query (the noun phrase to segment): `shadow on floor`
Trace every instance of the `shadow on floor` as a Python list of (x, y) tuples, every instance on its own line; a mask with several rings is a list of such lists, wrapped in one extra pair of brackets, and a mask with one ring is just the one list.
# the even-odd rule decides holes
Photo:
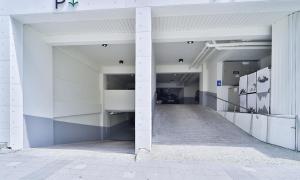
[(135, 146), (134, 141), (92, 141), (88, 142), (85, 142), (75, 143), (56, 145), (48, 147), (44, 147), (43, 149), (52, 149), (71, 150), (89, 151), (98, 152), (102, 152), (117, 153), (130, 154), (134, 154)]

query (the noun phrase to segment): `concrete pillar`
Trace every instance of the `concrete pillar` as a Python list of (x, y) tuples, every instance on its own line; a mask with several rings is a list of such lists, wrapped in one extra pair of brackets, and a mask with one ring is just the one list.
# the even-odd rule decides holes
[(23, 89), (22, 85), (23, 69), (23, 25), (8, 16), (2, 16), (0, 19), (0, 43), (1, 47), (0, 58), (0, 97), (1, 99), (0, 104), (1, 108), (0, 113), (0, 122), (2, 126), (5, 130), (5, 134), (9, 137), (7, 142), (9, 147), (13, 149), (19, 149), (23, 148)]
[(10, 19), (10, 141), (9, 146), (14, 149), (22, 149), (23, 147), (23, 89), (23, 24), (18, 22), (13, 19)]
[[(274, 114), (293, 115), (297, 115), (298, 119), (296, 122), (292, 119), (284, 119), (280, 121), (281, 132), (288, 132), (285, 134), (291, 134), (290, 136), (286, 135), (288, 137), (280, 137), (281, 139), (285, 139), (289, 138), (289, 142), (293, 142), (296, 136), (295, 149), (299, 151), (300, 139), (300, 125), (299, 121), (300, 109), (300, 13), (298, 12), (290, 15), (284, 18), (273, 24), (272, 29), (272, 51), (271, 90), (271, 113)], [(295, 123), (296, 129), (290, 126)], [(293, 148), (293, 145), (289, 148)]]
[(140, 7), (136, 9), (136, 58), (135, 69), (136, 73), (135, 98), (135, 152), (137, 153), (141, 150), (151, 151), (152, 135), (152, 121), (153, 99), (152, 95), (153, 91), (152, 89), (153, 83), (152, 84), (154, 70), (152, 60), (152, 47), (151, 24), (151, 7)]
[(300, 104), (300, 100), (299, 96), (300, 90), (299, 82), (300, 74), (299, 72), (300, 68), (300, 58), (299, 54), (300, 48), (300, 13), (295, 13), (288, 16), (273, 24), (272, 29), (272, 62), (271, 81), (272, 79), (271, 88), (271, 114), (281, 114), (292, 115), (299, 114), (300, 110), (296, 110)]
[(9, 127), (10, 111), (10, 55), (9, 51), (10, 47), (10, 32), (9, 34), (10, 27), (9, 29), (10, 20), (9, 16), (0, 16), (0, 143), (8, 144), (9, 140), (9, 131), (10, 125)]

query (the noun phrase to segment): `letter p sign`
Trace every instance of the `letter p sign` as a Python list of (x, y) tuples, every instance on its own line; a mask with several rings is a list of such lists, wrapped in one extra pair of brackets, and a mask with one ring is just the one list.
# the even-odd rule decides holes
[(58, 5), (65, 3), (65, 0), (60, 0), (62, 1), (56, 0), (55, 0), (56, 2), (56, 6), (55, 4), (56, 9), (58, 9)]

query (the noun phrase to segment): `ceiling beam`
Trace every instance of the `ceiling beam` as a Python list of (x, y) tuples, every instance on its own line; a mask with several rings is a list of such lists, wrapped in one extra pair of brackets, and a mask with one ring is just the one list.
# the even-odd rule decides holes
[[(184, 42), (188, 40), (199, 41), (224, 40), (252, 40), (271, 39), (271, 27), (245, 27), (243, 28), (227, 28), (207, 29), (203, 29), (198, 31), (170, 32), (153, 32), (153, 42), (156, 43), (179, 42)], [(113, 44), (120, 44), (135, 43), (135, 34), (117, 33), (87, 33), (85, 34), (65, 34), (53, 36), (47, 36), (46, 34), (44, 40), (48, 43), (52, 45), (89, 45), (106, 43)]]
[(169, 32), (153, 32), (153, 41), (156, 42), (184, 42), (188, 40), (199, 41), (223, 40), (259, 40), (264, 39), (266, 40), (271, 39), (271, 27), (267, 26), (262, 26), (264, 27), (248, 27), (226, 28), (203, 29), (196, 31), (191, 31)]
[(84, 34), (71, 34), (65, 35), (49, 36), (45, 36), (44, 41), (45, 39), (45, 42), (54, 46), (71, 45), (84, 45), (107, 44), (125, 44), (134, 43), (135, 41), (135, 34), (115, 33), (106, 33), (108, 34), (102, 33), (88, 33)]

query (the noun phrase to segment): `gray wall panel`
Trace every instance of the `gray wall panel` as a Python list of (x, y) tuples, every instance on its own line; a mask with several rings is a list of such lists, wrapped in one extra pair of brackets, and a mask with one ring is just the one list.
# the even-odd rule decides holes
[(102, 128), (98, 126), (94, 126), (78, 124), (64, 122), (58, 121), (54, 121), (54, 144), (62, 144), (80, 142), (84, 141), (88, 141), (101, 140), (101, 132)]
[(217, 98), (216, 100), (217, 94), (215, 93), (201, 91), (199, 97), (200, 95), (200, 99), (199, 101), (201, 105), (209, 107), (215, 110), (217, 110)]
[(41, 147), (50, 146), (54, 144), (53, 133), (53, 120), (49, 118), (38, 117), (34, 116), (24, 115), (24, 146), (25, 148), (36, 147)]

